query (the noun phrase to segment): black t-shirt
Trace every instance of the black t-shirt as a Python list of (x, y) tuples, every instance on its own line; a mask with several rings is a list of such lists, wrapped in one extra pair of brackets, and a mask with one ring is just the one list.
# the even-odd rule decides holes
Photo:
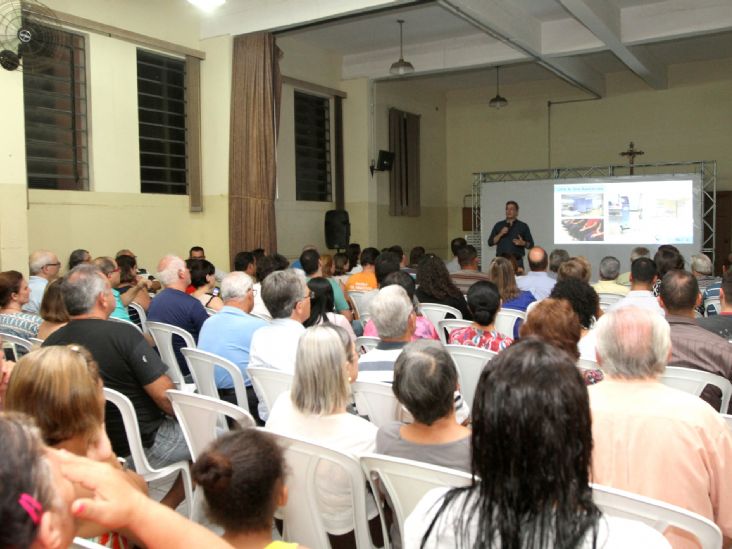
[[(469, 310), (465, 298), (462, 297), (450, 296), (449, 295), (442, 299), (439, 299), (432, 295), (427, 293), (420, 288), (417, 288), (415, 294), (420, 303), (434, 303), (441, 304), (453, 307), (459, 310), (463, 314), (463, 319), (472, 320), (472, 315)], [(452, 318), (451, 314), (448, 318)]]
[[(81, 319), (72, 321), (52, 334), (44, 342), (42, 346), (76, 344), (81, 345), (88, 349), (98, 364), (105, 387), (119, 391), (130, 399), (136, 411), (141, 433), (143, 446), (147, 448), (153, 444), (156, 432), (164, 417), (164, 413), (142, 387), (153, 382), (167, 372), (167, 368), (156, 353), (135, 327), (112, 321), (97, 319)], [(128, 456), (130, 452), (121, 416), (116, 406), (107, 403), (105, 420), (107, 431), (115, 453), (120, 456)]]

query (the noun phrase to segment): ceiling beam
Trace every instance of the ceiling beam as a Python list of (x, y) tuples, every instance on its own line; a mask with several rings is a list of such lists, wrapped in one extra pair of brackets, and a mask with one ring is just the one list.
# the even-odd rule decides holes
[(611, 52), (633, 72), (655, 89), (665, 89), (668, 83), (666, 67), (655, 61), (643, 50), (636, 48), (632, 50), (623, 43), (621, 37), (621, 10), (614, 4), (605, 0), (559, 0), (567, 10), (609, 48)]
[(544, 55), (542, 51), (542, 23), (511, 0), (437, 0), (441, 6), (469, 22), (484, 32), (505, 43), (524, 54), (572, 85), (598, 98), (605, 94), (605, 77), (595, 71), (578, 59), (558, 59)]

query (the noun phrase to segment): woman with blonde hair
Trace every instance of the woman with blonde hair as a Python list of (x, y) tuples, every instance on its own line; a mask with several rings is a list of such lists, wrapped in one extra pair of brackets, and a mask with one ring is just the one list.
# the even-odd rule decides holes
[[(501, 308), (506, 309), (511, 309), (525, 312), (530, 304), (536, 301), (535, 296), (529, 291), (524, 291), (519, 289), (516, 282), (516, 277), (512, 266), (509, 260), (501, 257), (497, 257), (491, 261), (487, 274), (491, 281), (497, 286), (501, 299)], [(522, 322), (519, 320), (514, 325), (513, 339), (518, 339), (520, 326)]]
[(41, 303), (40, 310), (40, 315), (43, 320), (38, 330), (37, 339), (44, 340), (54, 332), (68, 323), (70, 318), (66, 309), (61, 290), (61, 285), (64, 279), (56, 279), (48, 284)]
[[(343, 451), (358, 455), (374, 451), (377, 427), (360, 417), (346, 411), (350, 398), (350, 385), (358, 377), (358, 357), (355, 347), (346, 331), (336, 326), (318, 325), (308, 328), (300, 338), (296, 356), (295, 372), (291, 391), (280, 396), (274, 404), (266, 424), (266, 429), (280, 434), (302, 438)], [(318, 506), (323, 516), (333, 549), (355, 546), (354, 526), (351, 499), (350, 479), (339, 467), (322, 462), (318, 467), (316, 481), (319, 487)], [(381, 533), (374, 501), (369, 497), (367, 508), (371, 522), (372, 538)]]

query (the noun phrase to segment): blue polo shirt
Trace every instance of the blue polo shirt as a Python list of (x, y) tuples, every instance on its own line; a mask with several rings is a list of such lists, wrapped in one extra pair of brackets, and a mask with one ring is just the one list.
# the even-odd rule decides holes
[[(254, 332), (258, 329), (269, 324), (265, 321), (250, 315), (235, 307), (224, 306), (218, 313), (208, 318), (204, 323), (200, 332), (197, 348), (204, 351), (212, 353), (227, 359), (238, 366), (243, 375), (246, 386), (252, 386), (246, 371), (249, 363), (251, 339)], [(223, 368), (217, 367), (215, 373), (216, 386), (220, 389), (228, 389), (233, 388), (233, 379)]]

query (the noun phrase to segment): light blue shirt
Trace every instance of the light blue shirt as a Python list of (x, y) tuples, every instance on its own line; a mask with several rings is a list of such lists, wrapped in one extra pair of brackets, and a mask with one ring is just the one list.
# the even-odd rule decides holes
[(518, 277), (516, 281), (518, 288), (523, 291), (529, 291), (533, 294), (537, 301), (548, 298), (556, 282), (554, 278), (550, 277), (548, 273), (544, 271), (529, 271), (529, 273), (523, 276)]
[(127, 321), (131, 321), (127, 308), (122, 302), (120, 292), (112, 287), (112, 292), (115, 298), (116, 305), (114, 311), (109, 315), (112, 317), (125, 320)]
[[(255, 331), (262, 327), (267, 326), (267, 322), (244, 312), (236, 307), (225, 306), (216, 314), (211, 316), (204, 322), (200, 332), (197, 346), (200, 350), (212, 353), (227, 359), (236, 365), (242, 373), (246, 386), (251, 386), (251, 382), (246, 372), (250, 358), (250, 349), (252, 337)], [(221, 367), (217, 367), (215, 373), (216, 386), (220, 389), (228, 389), (233, 388), (233, 381), (230, 375)]]
[(45, 278), (32, 275), (28, 278), (28, 283), (30, 291), (30, 298), (28, 303), (23, 307), (23, 311), (28, 313), (39, 314), (41, 302), (48, 282)]

